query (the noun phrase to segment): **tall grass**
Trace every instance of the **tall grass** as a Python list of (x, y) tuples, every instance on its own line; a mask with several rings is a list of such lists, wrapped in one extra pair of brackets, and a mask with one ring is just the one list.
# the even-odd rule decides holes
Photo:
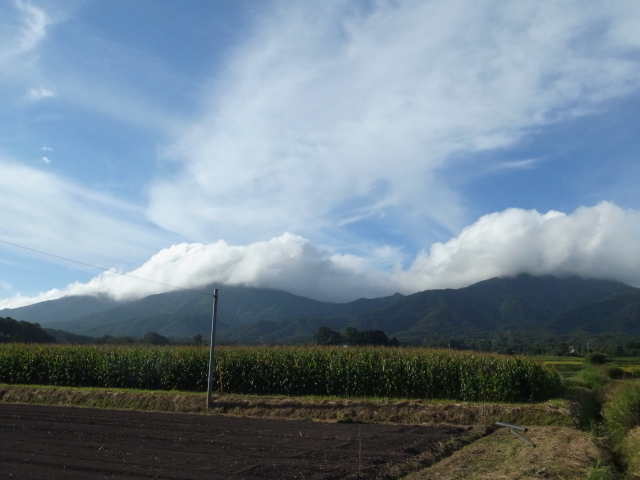
[(593, 365), (586, 365), (579, 373), (579, 377), (582, 382), (587, 386), (593, 390), (598, 390), (605, 386), (612, 379), (605, 372), (602, 368), (597, 367)]
[(633, 380), (625, 383), (613, 393), (612, 399), (605, 404), (603, 411), (606, 425), (614, 441), (619, 442), (625, 437), (630, 430), (636, 427), (640, 427), (640, 381)]
[[(562, 387), (561, 379), (555, 370), (529, 360), (485, 354), (463, 353), (438, 350), (412, 349), (305, 347), (236, 347), (218, 349), (216, 355), (215, 388), (226, 393), (335, 396), (348, 397), (386, 397), (427, 399), (446, 398), (455, 400), (517, 402), (543, 400), (555, 395)], [(146, 347), (0, 345), (0, 382), (9, 383), (104, 387), (198, 391), (206, 391), (208, 349), (195, 347)]]
[(640, 425), (631, 430), (622, 441), (620, 446), (620, 450), (627, 467), (627, 473), (631, 479), (640, 477)]
[(627, 469), (627, 475), (631, 478), (640, 478), (640, 381), (632, 380), (619, 384), (613, 391), (609, 392), (609, 400), (604, 404), (603, 413), (606, 427), (615, 447)]

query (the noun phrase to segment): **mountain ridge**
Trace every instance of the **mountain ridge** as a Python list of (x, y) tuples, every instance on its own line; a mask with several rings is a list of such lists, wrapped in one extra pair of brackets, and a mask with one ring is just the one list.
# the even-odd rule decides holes
[[(535, 276), (522, 274), (513, 277), (493, 278), (459, 289), (436, 289), (405, 295), (396, 294), (389, 296), (342, 303), (321, 302), (280, 290), (246, 287), (212, 286), (220, 289), (218, 337), (221, 341), (247, 343), (297, 343), (310, 341), (316, 329), (324, 325), (338, 330), (350, 326), (361, 330), (380, 329), (406, 343), (420, 343), (428, 336), (480, 336), (493, 332), (512, 330), (554, 334), (562, 334), (577, 331), (599, 333), (611, 331), (640, 334), (640, 289), (615, 281), (571, 277)], [(198, 334), (207, 335), (211, 324), (211, 297), (187, 291), (172, 291), (125, 303), (114, 303), (105, 298), (89, 300), (83, 297), (61, 299), (18, 309), (0, 311), (0, 315), (31, 321), (36, 317), (43, 326), (83, 335), (127, 335), (140, 336), (150, 331), (174, 338), (186, 338)], [(46, 309), (51, 309), (52, 315), (46, 319)], [(71, 314), (62, 320), (65, 310)]]

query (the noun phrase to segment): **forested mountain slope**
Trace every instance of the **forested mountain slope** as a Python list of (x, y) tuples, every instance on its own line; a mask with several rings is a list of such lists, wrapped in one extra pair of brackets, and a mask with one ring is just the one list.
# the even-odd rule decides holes
[[(216, 286), (220, 289), (219, 314), (219, 339), (223, 341), (261, 343), (292, 343), (310, 341), (315, 331), (324, 324), (338, 330), (350, 325), (361, 330), (379, 329), (406, 342), (419, 343), (428, 336), (480, 336), (499, 331), (517, 331), (556, 334), (583, 331), (598, 333), (609, 331), (639, 334), (640, 290), (615, 281), (563, 277), (521, 275), (511, 278), (494, 278), (460, 289), (429, 290), (405, 296), (400, 295), (342, 303), (321, 302), (282, 291), (247, 287)], [(70, 297), (12, 310), (0, 312), (22, 320), (37, 321), (45, 326), (85, 335), (98, 336), (106, 334), (140, 336), (152, 331), (174, 338), (186, 338), (197, 334), (208, 335), (211, 323), (212, 299), (208, 296), (189, 291), (172, 291), (125, 303), (90, 297)]]

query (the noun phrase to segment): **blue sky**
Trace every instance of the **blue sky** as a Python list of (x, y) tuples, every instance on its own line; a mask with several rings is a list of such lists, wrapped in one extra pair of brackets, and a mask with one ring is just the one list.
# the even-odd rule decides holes
[[(324, 2), (265, 1), (71, 0), (14, 0), (0, 3), (0, 240), (166, 283), (195, 288), (214, 282), (282, 288), (316, 298), (336, 301), (433, 288), (458, 288), (486, 278), (523, 272), (610, 278), (640, 286), (640, 140), (640, 5), (636, 0), (558, 2), (470, 0), (328, 0)], [(161, 287), (0, 244), (0, 307), (13, 307), (72, 294), (105, 294), (123, 300), (161, 291)]]

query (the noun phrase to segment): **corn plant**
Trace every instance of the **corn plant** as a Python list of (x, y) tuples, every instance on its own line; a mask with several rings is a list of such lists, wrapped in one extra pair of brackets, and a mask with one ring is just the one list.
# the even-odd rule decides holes
[[(563, 385), (556, 371), (531, 360), (486, 354), (423, 349), (412, 349), (317, 347), (227, 347), (217, 349), (214, 382), (214, 388), (226, 393), (269, 395), (308, 395), (354, 397), (380, 397), (515, 402), (544, 400), (558, 393)], [(65, 386), (205, 391), (207, 382), (208, 349), (200, 347), (134, 347), (1, 344), (0, 349), (0, 383), (41, 384)]]

